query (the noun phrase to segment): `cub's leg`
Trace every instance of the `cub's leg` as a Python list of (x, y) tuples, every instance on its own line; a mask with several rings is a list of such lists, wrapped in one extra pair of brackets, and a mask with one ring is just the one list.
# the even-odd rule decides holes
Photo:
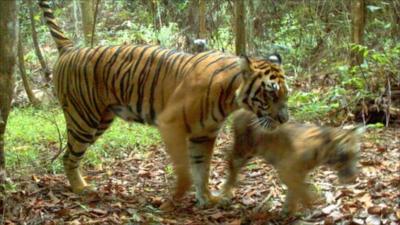
[(209, 183), (209, 176), (211, 159), (216, 136), (198, 136), (196, 137), (190, 137), (188, 141), (188, 145), (192, 176), (193, 180), (196, 190), (196, 197), (199, 202), (199, 206), (205, 206), (214, 204), (218, 202), (218, 199), (210, 193), (208, 185)]
[(233, 197), (233, 193), (232, 189), (233, 189), (237, 181), (238, 175), (242, 167), (246, 165), (246, 164), (252, 157), (252, 155), (247, 155), (239, 151), (238, 152), (238, 147), (235, 147), (233, 151), (231, 151), (228, 157), (228, 177), (226, 181), (223, 186), (221, 194), (223, 199), (225, 203)]
[(308, 208), (311, 207), (316, 198), (310, 190), (308, 184), (305, 183), (305, 179), (308, 171), (301, 171), (301, 169), (296, 169), (293, 166), (292, 170), (287, 169), (282, 171), (283, 170), (278, 170), (279, 175), (283, 182), (287, 185), (288, 189), (284, 207), (284, 213), (292, 214), (296, 212), (299, 203), (302, 203), (304, 207)]
[[(300, 174), (294, 167), (291, 167), (291, 169), (287, 168), (283, 169), (278, 169), (278, 173), (280, 178), (285, 185), (286, 185), (288, 189), (283, 209), (283, 213), (291, 215), (296, 212), (298, 205), (300, 198), (301, 200), (302, 186), (304, 182), (302, 177), (303, 175), (304, 174)], [(289, 166), (291, 165), (286, 165)]]
[(66, 112), (65, 115), (67, 123), (68, 139), (67, 150), (63, 157), (63, 163), (65, 172), (74, 193), (82, 193), (86, 191), (90, 191), (88, 185), (82, 176), (79, 168), (80, 162), (83, 157), (86, 150), (89, 145), (93, 143), (111, 124), (113, 120), (114, 115), (111, 113), (105, 113), (100, 120), (96, 125), (97, 129), (91, 127), (95, 122), (95, 118), (91, 123), (86, 121), (81, 118), (78, 118), (77, 113)]

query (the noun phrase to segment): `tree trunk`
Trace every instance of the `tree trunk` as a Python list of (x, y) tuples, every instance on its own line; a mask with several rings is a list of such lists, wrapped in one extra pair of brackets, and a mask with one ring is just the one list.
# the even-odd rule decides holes
[(393, 1), (393, 18), (391, 34), (396, 43), (397, 42), (400, 40), (400, 1), (398, 0), (397, 1)]
[(0, 28), (1, 32), (0, 39), (0, 105), (0, 170), (5, 170), (4, 137), (11, 104), (12, 95), (14, 82), (13, 78), (14, 68), (16, 60), (17, 50), (17, 42), (18, 38), (17, 31), (17, 9), (16, 0), (12, 1), (2, 1), (0, 9)]
[(199, 27), (198, 38), (207, 40), (206, 23), (206, 5), (205, 0), (199, 0), (199, 15), (198, 13), (199, 19)]
[(32, 0), (28, 0), (29, 13), (31, 24), (32, 34), (32, 38), (35, 50), (35, 53), (38, 58), (39, 61), (44, 75), (44, 79), (46, 83), (49, 83), (51, 79), (50, 78), (51, 72), (47, 65), (40, 48), (38, 40), (35, 22), (34, 17), (34, 5), (32, 2)]
[[(351, 8), (352, 26), (352, 36), (351, 40), (353, 44), (362, 45), (363, 43), (363, 35), (364, 31), (366, 14), (365, 5), (365, 1), (363, 0), (352, 0)], [(353, 66), (362, 64), (363, 60), (363, 54), (356, 50), (351, 50), (350, 58), (351, 62), (351, 66)]]
[(245, 55), (246, 53), (246, 43), (245, 18), (244, 5), (244, 1), (242, 0), (235, 0), (235, 44), (236, 54), (239, 55)]
[[(28, 98), (30, 102), (33, 106), (35, 106), (39, 105), (39, 101), (35, 96), (30, 86), (26, 73), (24, 57), (22, 42), (22, 40), (21, 36), (18, 39), (18, 63), (19, 69), (23, 83)], [(21, 31), (20, 34), (21, 35)]]
[(185, 39), (183, 50), (187, 52), (193, 53), (197, 52), (194, 42), (195, 39), (199, 38), (199, 0), (190, 0), (186, 17), (187, 19), (187, 27), (183, 29), (187, 30), (188, 31), (184, 33)]
[[(256, 45), (255, 42), (256, 37), (254, 33), (254, 27), (253, 25), (255, 20), (255, 16), (254, 17), (250, 17), (247, 21), (247, 31), (248, 37), (250, 37), (252, 38), (248, 40), (248, 51), (252, 53), (254, 53), (256, 49), (255, 48)], [(254, 2), (255, 1), (248, 1), (249, 16), (250, 15), (256, 15), (255, 13)]]
[(79, 0), (73, 0), (73, 9), (74, 27), (75, 31), (76, 39), (79, 40), (81, 36), (81, 31), (79, 21), (80, 21), (79, 16), (80, 14), (81, 16), (80, 10), (81, 12), (79, 5)]
[(92, 29), (94, 21), (94, 7), (93, 0), (80, 0), (81, 12), (82, 20), (82, 24), (85, 42), (86, 46), (90, 46), (92, 34)]

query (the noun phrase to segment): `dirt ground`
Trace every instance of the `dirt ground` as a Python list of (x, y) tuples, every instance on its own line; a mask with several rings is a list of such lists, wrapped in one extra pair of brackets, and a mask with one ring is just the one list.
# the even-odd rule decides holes
[[(64, 175), (38, 174), (27, 174), (23, 176), (11, 178), (17, 186), (15, 192), (8, 192), (0, 208), (3, 213), (3, 224), (17, 224), (213, 224), (228, 224), (232, 225), (249, 224), (400, 224), (400, 128), (394, 129), (388, 129), (367, 131), (362, 141), (360, 167), (362, 172), (354, 185), (339, 186), (335, 172), (322, 167), (313, 173), (310, 179), (324, 198), (325, 202), (315, 206), (313, 210), (308, 210), (299, 215), (288, 217), (280, 216), (285, 190), (272, 167), (259, 160), (252, 161), (242, 173), (242, 177), (231, 205), (225, 208), (217, 207), (202, 209), (197, 206), (192, 192), (171, 212), (163, 212), (159, 207), (169, 195), (174, 179), (163, 146), (152, 146), (144, 157), (133, 153), (128, 157), (103, 166), (101, 170), (86, 170), (87, 179), (98, 188), (98, 192), (87, 196), (79, 196), (70, 192)], [(226, 166), (224, 155), (231, 141), (229, 135), (221, 134), (213, 157), (211, 189), (217, 191), (225, 178)]]

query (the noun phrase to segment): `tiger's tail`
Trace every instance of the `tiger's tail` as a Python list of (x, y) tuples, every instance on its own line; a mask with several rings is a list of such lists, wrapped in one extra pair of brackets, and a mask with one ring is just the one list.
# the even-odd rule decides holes
[(39, 0), (39, 5), (43, 12), (44, 17), (46, 23), (49, 28), (52, 37), (56, 44), (58, 51), (61, 53), (66, 49), (74, 46), (73, 42), (70, 39), (65, 36), (60, 26), (56, 23), (54, 14), (47, 0)]

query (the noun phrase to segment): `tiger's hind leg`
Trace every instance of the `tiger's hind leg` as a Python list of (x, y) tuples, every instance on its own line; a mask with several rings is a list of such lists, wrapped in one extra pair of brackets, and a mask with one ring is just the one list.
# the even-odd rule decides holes
[[(114, 114), (107, 111), (102, 117), (99, 123), (97, 123), (97, 128), (85, 127), (81, 125), (86, 123), (82, 120), (78, 127), (72, 122), (72, 118), (68, 118), (66, 115), (67, 123), (68, 135), (68, 139), (67, 150), (63, 157), (63, 163), (65, 172), (67, 177), (69, 181), (73, 192), (78, 194), (93, 190), (86, 182), (81, 173), (79, 168), (80, 162), (83, 157), (86, 150), (90, 144), (94, 143), (97, 139), (111, 124), (113, 120)], [(71, 114), (66, 113), (67, 116)]]

